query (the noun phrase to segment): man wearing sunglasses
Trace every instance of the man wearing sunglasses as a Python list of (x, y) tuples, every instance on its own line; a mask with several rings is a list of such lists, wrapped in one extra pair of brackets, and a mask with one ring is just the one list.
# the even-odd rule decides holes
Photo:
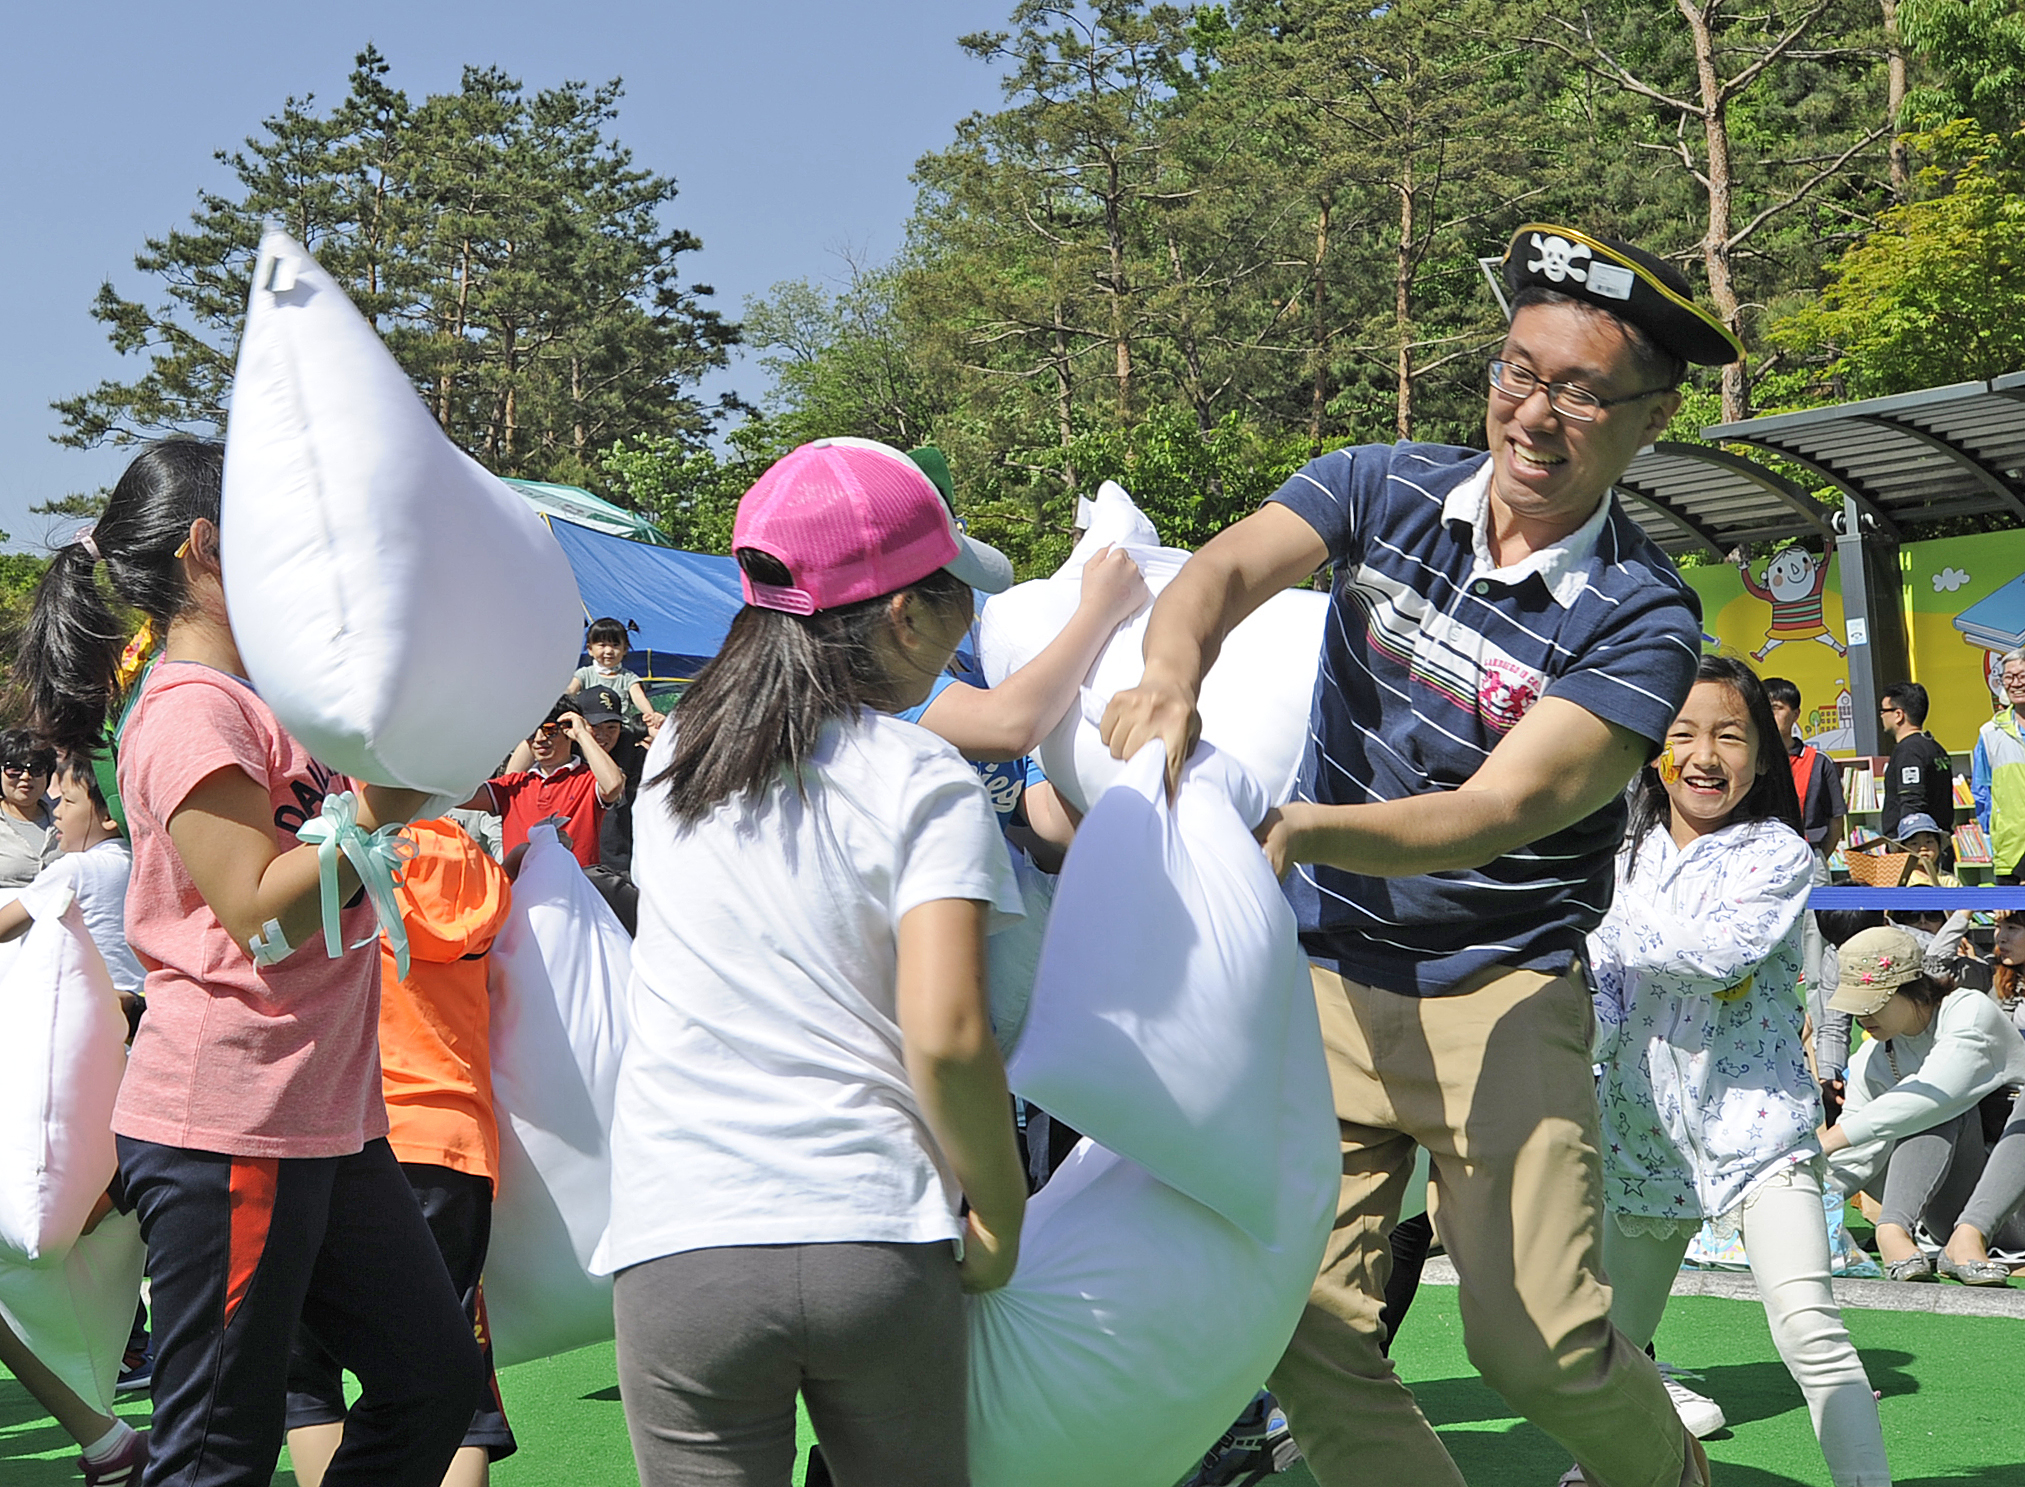
[(1487, 369), (1486, 450), (1407, 443), (1344, 449), (1310, 462), (1261, 509), (1201, 548), (1162, 594), (1149, 620), (1143, 683), (1111, 701), (1101, 730), (1119, 758), (1161, 739), (1174, 778), (1199, 733), (1198, 686), (1229, 630), (1272, 594), (1333, 564), (1334, 585), (1308, 747), (1294, 799), (1260, 829), (1268, 856), (1285, 878), (1312, 971), (1340, 1123), (1344, 1173), (1336, 1227), (1307, 1311), (1271, 1384), (1322, 1487), (1377, 1481), (1461, 1487), (1463, 1480), (1383, 1353), (1387, 1241), (1420, 1146), (1432, 1155), (1440, 1234), (1461, 1276), (1471, 1359), (1509, 1402), (1562, 1443), (1599, 1487), (1673, 1487), (1707, 1482), (1707, 1459), (1681, 1426), (1656, 1367), (1612, 1327), (1600, 1262), (1601, 1207), (1584, 938), (1609, 905), (1627, 783), (1653, 756), (1691, 686), (1700, 650), (1699, 604), (1668, 561), (1611, 497), (1610, 486), (1673, 417), (1687, 363), (1732, 363), (1743, 349), (1672, 268), (1644, 251), (1562, 225), (1520, 227), (1503, 262), (1515, 309), (1506, 340)]
[(502, 848), (508, 856), (526, 843), (528, 830), (537, 822), (557, 817), (564, 823), (571, 850), (587, 869), (598, 864), (600, 824), (606, 808), (624, 796), (627, 781), (623, 770), (597, 739), (594, 722), (618, 722), (607, 705), (596, 720), (587, 717), (580, 697), (564, 696), (515, 752), (506, 770), (483, 785), (462, 808), (489, 811), (503, 817)]

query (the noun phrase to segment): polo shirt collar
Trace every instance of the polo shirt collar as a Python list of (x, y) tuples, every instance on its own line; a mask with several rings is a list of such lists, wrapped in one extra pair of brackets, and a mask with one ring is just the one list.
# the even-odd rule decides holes
[(572, 753), (566, 762), (551, 769), (545, 769), (537, 763), (530, 763), (530, 770), (546, 781), (558, 777), (585, 763), (581, 754)]
[(1533, 552), (1514, 564), (1501, 568), (1495, 565), (1489, 546), (1489, 497), (1493, 461), (1486, 457), (1478, 471), (1457, 485), (1443, 501), (1443, 523), (1461, 522), (1470, 528), (1474, 560), (1470, 579), (1484, 579), (1512, 588), (1537, 573), (1550, 596), (1563, 610), (1571, 609), (1588, 583), (1586, 568), (1593, 557), (1612, 508), (1612, 494), (1608, 489), (1583, 524), (1563, 539)]

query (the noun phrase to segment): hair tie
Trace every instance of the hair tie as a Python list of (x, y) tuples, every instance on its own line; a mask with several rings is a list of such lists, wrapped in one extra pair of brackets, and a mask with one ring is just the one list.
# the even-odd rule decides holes
[(85, 527), (76, 532), (75, 542), (83, 547), (95, 564), (104, 561), (104, 557), (95, 540), (95, 527)]

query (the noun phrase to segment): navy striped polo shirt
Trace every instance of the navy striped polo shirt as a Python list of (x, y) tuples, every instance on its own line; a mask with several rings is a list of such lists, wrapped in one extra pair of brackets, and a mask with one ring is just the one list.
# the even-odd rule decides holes
[[(1334, 564), (1334, 584), (1298, 798), (1325, 804), (1364, 803), (1450, 789), (1469, 779), (1539, 696), (1556, 695), (1659, 744), (1691, 687), (1700, 652), (1700, 603), (1665, 556), (1609, 497), (1578, 532), (1506, 569), (1493, 566), (1485, 533), (1491, 458), (1480, 450), (1401, 442), (1344, 449), (1313, 460), (1271, 497), (1305, 519), (1325, 541)], [(1380, 879), (1303, 864), (1286, 881), (1309, 958), (1349, 978), (1409, 995), (1440, 996), (1494, 964), (1561, 973), (1608, 908), (1626, 812), (1621, 797), (1581, 822), (1476, 869)]]

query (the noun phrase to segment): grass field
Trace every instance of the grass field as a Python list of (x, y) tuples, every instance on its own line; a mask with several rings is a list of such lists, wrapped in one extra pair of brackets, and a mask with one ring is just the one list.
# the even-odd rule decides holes
[[(2017, 1321), (1852, 1309), (1844, 1313), (1882, 1401), (1886, 1438), (1898, 1487), (2025, 1487), (2025, 1416), (2019, 1379), (2025, 1356)], [(1677, 1296), (1660, 1330), (1659, 1353), (1671, 1362), (1705, 1372), (1701, 1389), (1722, 1403), (1732, 1426), (1706, 1443), (1720, 1487), (1816, 1487), (1828, 1480), (1800, 1395), (1772, 1349), (1762, 1310), (1755, 1303)], [(493, 1471), (498, 1487), (631, 1487), (635, 1482), (609, 1344), (509, 1369), (501, 1383), (522, 1450)], [(1454, 1288), (1425, 1286), (1395, 1350), (1401, 1367), (1472, 1487), (1550, 1487), (1568, 1463), (1556, 1446), (1534, 1428), (1512, 1418), (1501, 1400), (1478, 1381), (1464, 1356)], [(78, 1481), (74, 1450), (18, 1384), (0, 1372), (0, 1483), (7, 1487), (48, 1487)], [(1288, 1487), (1309, 1487), (1313, 1480), (1300, 1468), (1274, 1480)], [(144, 1424), (147, 1406), (124, 1407), (122, 1414)], [(285, 1461), (274, 1482), (294, 1485)]]

